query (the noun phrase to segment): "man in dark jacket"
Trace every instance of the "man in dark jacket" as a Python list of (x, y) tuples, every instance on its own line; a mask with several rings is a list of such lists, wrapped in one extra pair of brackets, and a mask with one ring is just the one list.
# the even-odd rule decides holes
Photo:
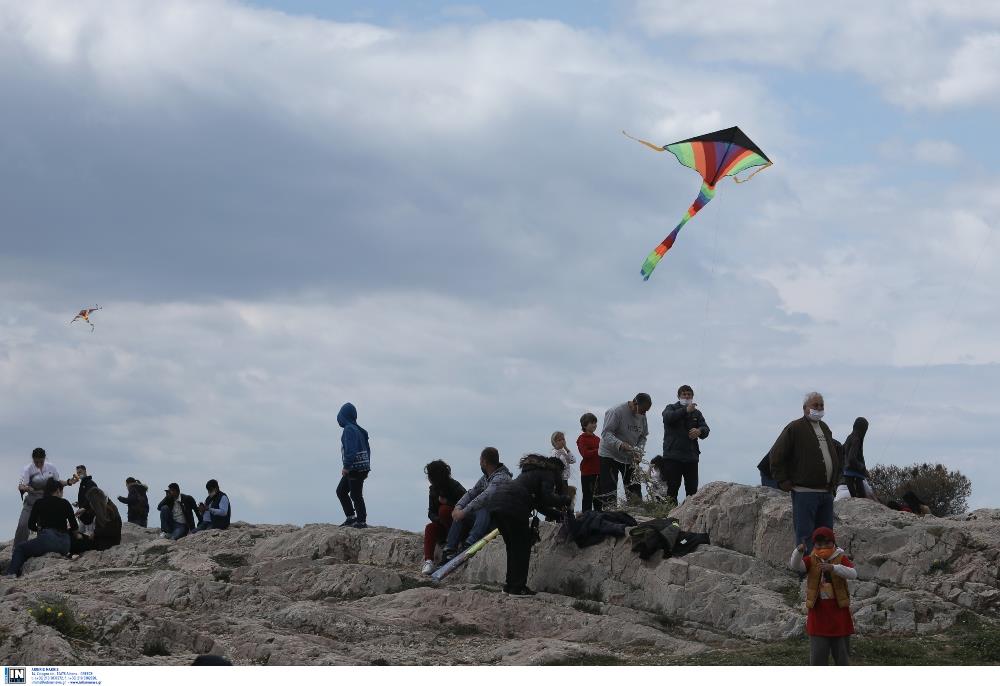
[(811, 549), (811, 534), (819, 527), (833, 528), (833, 494), (839, 481), (842, 467), (841, 453), (828, 426), (821, 421), (824, 414), (824, 401), (821, 394), (813, 391), (805, 397), (802, 417), (789, 423), (782, 431), (769, 453), (769, 458), (772, 476), (782, 490), (791, 493), (796, 544), (803, 543)]
[(666, 406), (662, 413), (664, 432), (662, 472), (661, 476), (667, 483), (667, 495), (676, 502), (682, 478), (684, 482), (686, 496), (690, 497), (696, 493), (698, 485), (698, 467), (700, 455), (699, 441), (705, 439), (709, 434), (709, 428), (702, 413), (695, 402), (693, 389), (687, 385), (682, 385), (677, 392), (678, 402)]
[[(500, 483), (512, 480), (512, 475), (507, 467), (501, 463), (498, 450), (493, 447), (486, 447), (481, 453), (479, 463), (483, 475), (476, 484), (461, 497), (452, 512), (453, 523), (449, 529), (442, 562), (448, 562), (458, 551), (464, 534), (466, 548), (482, 538), (494, 528), (489, 511), (483, 506)], [(472, 522), (467, 521), (469, 517), (473, 518)]]
[(125, 483), (128, 493), (127, 497), (118, 496), (118, 501), (127, 505), (127, 518), (128, 522), (143, 527), (147, 527), (148, 523), (149, 504), (147, 495), (148, 487), (133, 477), (127, 477)]
[(499, 484), (484, 506), (488, 509), (505, 542), (507, 558), (507, 568), (504, 592), (514, 597), (526, 597), (536, 595), (527, 585), (532, 539), (532, 534), (528, 519), (533, 510), (567, 507), (571, 501), (570, 496), (558, 494), (555, 490), (564, 466), (558, 458), (530, 454), (523, 457), (520, 464), (521, 472), (516, 479)]
[(161, 538), (167, 538), (177, 540), (187, 535), (195, 529), (197, 503), (191, 495), (181, 494), (180, 486), (176, 483), (170, 483), (165, 496), (158, 505), (161, 522)]
[(205, 484), (208, 495), (204, 503), (199, 503), (198, 509), (202, 519), (198, 524), (198, 530), (213, 529), (228, 529), (231, 519), (231, 508), (230, 501), (226, 493), (220, 490), (218, 480), (211, 479)]

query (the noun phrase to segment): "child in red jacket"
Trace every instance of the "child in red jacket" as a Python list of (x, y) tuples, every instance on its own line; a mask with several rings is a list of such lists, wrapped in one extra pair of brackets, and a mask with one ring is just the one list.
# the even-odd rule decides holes
[(855, 632), (849, 605), (850, 597), (847, 581), (857, 579), (857, 572), (853, 564), (841, 548), (837, 547), (833, 531), (827, 527), (819, 527), (813, 533), (813, 548), (810, 555), (805, 555), (805, 544), (800, 544), (792, 553), (788, 566), (796, 572), (806, 572), (807, 586), (806, 606), (808, 610), (806, 631), (810, 638), (810, 665), (828, 665), (829, 656), (832, 652), (835, 665), (849, 665), (849, 637)]
[(600, 460), (598, 453), (600, 438), (596, 434), (597, 418), (594, 414), (587, 412), (580, 419), (582, 432), (577, 440), (578, 449), (582, 458), (581, 467), (582, 512), (600, 508), (599, 502), (595, 504), (594, 495), (597, 487), (600, 470)]

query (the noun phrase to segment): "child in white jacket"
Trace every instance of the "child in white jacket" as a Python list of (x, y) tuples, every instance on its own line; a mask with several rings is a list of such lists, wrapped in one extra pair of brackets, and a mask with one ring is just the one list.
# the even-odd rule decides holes
[[(552, 451), (551, 455), (561, 460), (564, 465), (560, 486), (561, 492), (570, 496), (575, 501), (576, 488), (568, 484), (572, 476), (571, 465), (576, 463), (576, 457), (567, 447), (564, 433), (560, 431), (555, 431), (551, 437)], [(570, 505), (571, 509), (575, 509), (575, 502)]]

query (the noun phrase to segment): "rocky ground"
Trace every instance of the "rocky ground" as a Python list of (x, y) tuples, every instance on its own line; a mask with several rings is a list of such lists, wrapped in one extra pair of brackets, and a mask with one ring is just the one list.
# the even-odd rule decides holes
[[(770, 489), (715, 482), (673, 511), (687, 530), (709, 532), (713, 542), (682, 558), (639, 560), (626, 538), (583, 549), (555, 542), (556, 526), (543, 526), (543, 540), (534, 550), (529, 584), (541, 593), (532, 599), (514, 599), (500, 593), (505, 559), (501, 540), (494, 541), (464, 569), (437, 586), (419, 574), (422, 538), (416, 533), (376, 527), (361, 531), (323, 524), (305, 526), (236, 524), (227, 531), (209, 531), (172, 542), (159, 539), (155, 531), (126, 525), (121, 547), (69, 561), (55, 555), (30, 561), (21, 580), (0, 582), (0, 653), (5, 664), (187, 664), (198, 653), (222, 653), (238, 664), (322, 665), (409, 664), (674, 664), (755, 663), (786, 651), (793, 662), (806, 657), (796, 640), (804, 630), (803, 587), (786, 566), (793, 536), (788, 496)], [(980, 510), (961, 517), (940, 519), (890, 511), (867, 500), (838, 501), (835, 526), (840, 544), (855, 558), (860, 579), (851, 586), (860, 646), (925, 645), (973, 625), (979, 652), (951, 652), (960, 661), (989, 662), (1000, 613), (1000, 510)], [(914, 658), (935, 653), (922, 646)], [(958, 642), (970, 643), (972, 634), (962, 633)]]

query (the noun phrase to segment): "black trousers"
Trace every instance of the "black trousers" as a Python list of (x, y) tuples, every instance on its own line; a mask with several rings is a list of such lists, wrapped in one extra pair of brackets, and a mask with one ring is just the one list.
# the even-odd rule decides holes
[(598, 491), (595, 497), (600, 506), (594, 508), (600, 510), (611, 510), (616, 506), (619, 475), (621, 475), (625, 485), (627, 499), (636, 499), (641, 500), (642, 496), (641, 484), (632, 484), (635, 468), (632, 464), (621, 463), (613, 459), (600, 456), (600, 473)]
[(682, 479), (684, 483), (686, 496), (692, 496), (697, 492), (698, 484), (698, 462), (683, 462), (667, 459), (663, 460), (663, 477), (667, 484), (668, 495), (676, 500), (678, 495)]
[(598, 483), (599, 475), (581, 475), (582, 499), (582, 511), (586, 512), (595, 509), (595, 505), (594, 498)]
[(336, 490), (337, 495), (347, 517), (357, 516), (358, 521), (366, 522), (367, 511), (363, 496), (363, 484), (369, 473), (368, 471), (349, 471), (347, 475), (343, 476)]
[(844, 479), (852, 498), (865, 498), (865, 493), (863, 485), (863, 478), (847, 476)]
[(531, 532), (527, 517), (523, 516), (513, 516), (498, 512), (492, 513), (494, 523), (504, 540), (507, 558), (506, 585), (509, 590), (516, 590), (526, 586), (528, 577), (531, 547)]

